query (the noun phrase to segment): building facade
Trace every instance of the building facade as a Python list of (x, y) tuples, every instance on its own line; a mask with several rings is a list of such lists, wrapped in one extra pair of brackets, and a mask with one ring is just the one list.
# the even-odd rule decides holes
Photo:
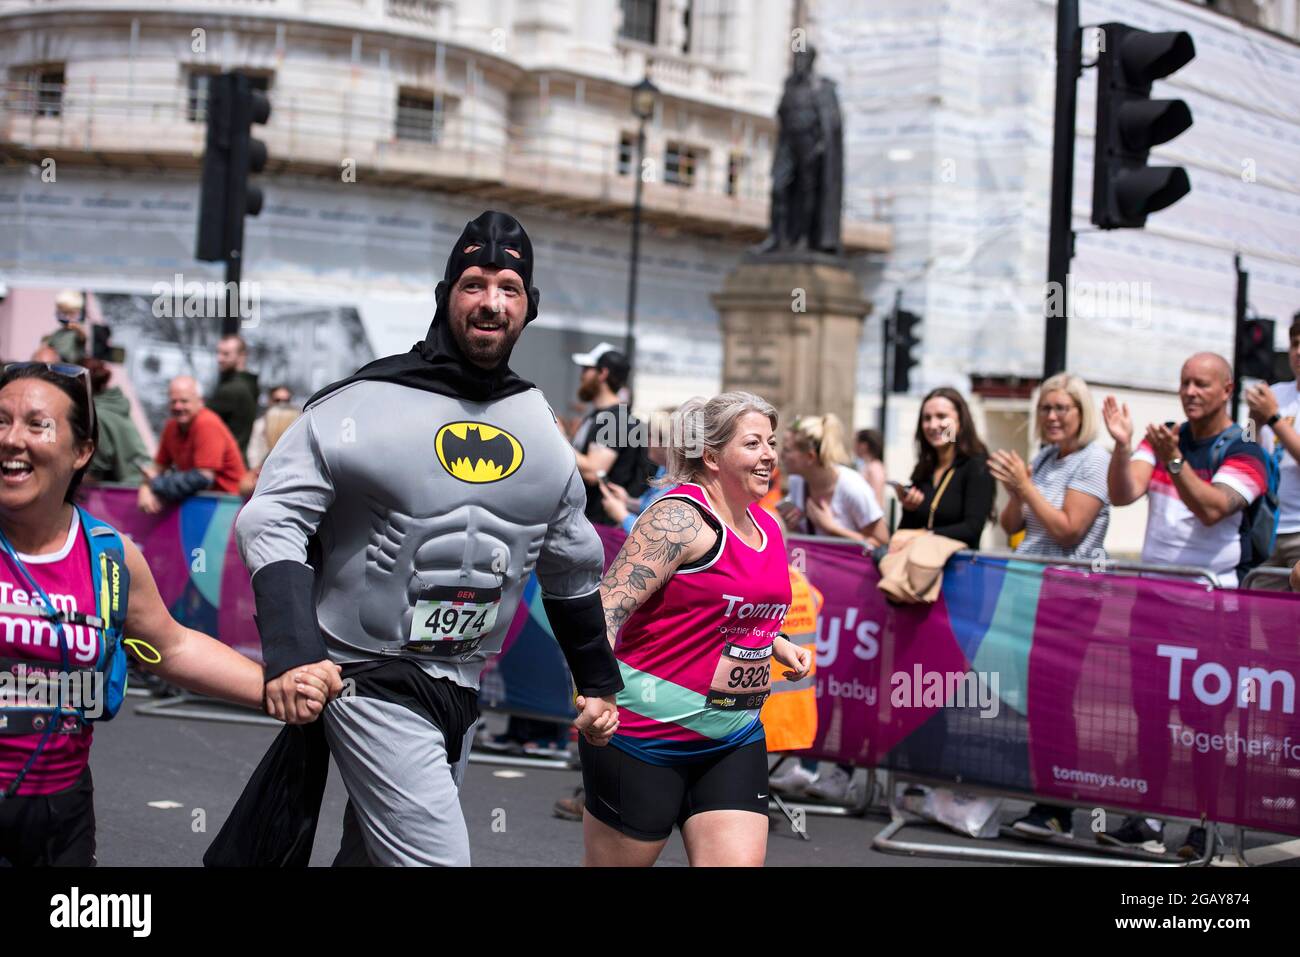
[[(919, 397), (938, 384), (967, 392), (988, 445), (1032, 453), (1031, 393), (1041, 374), (1053, 107), (1055, 4), (1052, 0), (307, 0), (0, 0), (0, 65), (6, 86), (0, 128), (0, 275), (9, 293), (0, 306), (0, 355), (29, 354), (59, 287), (85, 288), (112, 323), (142, 393), (178, 370), (213, 376), (212, 325), (184, 322), (185, 289), (221, 279), (221, 267), (193, 260), (207, 76), (236, 68), (252, 75), (271, 100), (264, 212), (247, 222), (245, 280), (256, 288), (256, 318), (245, 327), (264, 381), (287, 379), (304, 395), (375, 355), (404, 350), (425, 331), (449, 242), (482, 208), (505, 207), (523, 218), (534, 238), (543, 307), (515, 364), (543, 386), (562, 415), (576, 385), (566, 355), (624, 335), (637, 125), (629, 89), (646, 76), (661, 88), (642, 165), (645, 219), (637, 314), (637, 404), (642, 411), (718, 388), (722, 338), (710, 299), (747, 247), (765, 234), (775, 113), (793, 42), (816, 44), (818, 70), (837, 80), (845, 129), (845, 243), (874, 311), (862, 336), (855, 426), (876, 425), (881, 384), (880, 314), (896, 300), (923, 319), (909, 394), (890, 398), (887, 469), (898, 480), (909, 474)], [(1081, 0), (1082, 23), (1118, 20), (1151, 30), (1188, 29), (1198, 57), (1155, 91), (1187, 100), (1195, 126), (1152, 156), (1188, 168), (1193, 193), (1137, 230), (1099, 232), (1089, 227), (1095, 73), (1080, 78), (1073, 203), (1077, 241), (1068, 367), (1092, 382), (1098, 403), (1110, 391), (1129, 402), (1139, 423), (1179, 418), (1175, 379), (1183, 357), (1202, 348), (1231, 354), (1235, 254), (1251, 274), (1251, 311), (1278, 319), (1278, 346), (1300, 301), (1300, 182), (1291, 158), (1300, 139), (1298, 1)], [(1106, 547), (1120, 554), (1139, 549), (1145, 510), (1134, 506), (1115, 515)]]
[[(818, 63), (838, 82), (845, 115), (847, 212), (884, 219), (893, 229), (893, 251), (867, 257), (862, 275), (867, 296), (882, 309), (900, 294), (902, 307), (922, 317), (911, 394), (890, 401), (888, 467), (900, 479), (910, 466), (918, 400), (930, 388), (947, 385), (978, 397), (973, 408), (990, 447), (1034, 450), (1030, 409), (1042, 365), (1055, 76), (1055, 3), (1050, 0), (872, 0), (869, 16), (854, 0), (810, 0), (811, 33), (822, 50)], [(1090, 226), (1096, 70), (1085, 69), (1079, 79), (1073, 202), (1076, 255), (1073, 261), (1067, 368), (1090, 381), (1097, 404), (1110, 392), (1129, 403), (1137, 425), (1183, 418), (1176, 393), (1181, 362), (1202, 349), (1233, 357), (1236, 254), (1248, 272), (1251, 314), (1276, 318), (1276, 348), (1284, 348), (1292, 314), (1300, 310), (1300, 176), (1292, 159), (1300, 139), (1300, 52), (1295, 1), (1199, 4), (1177, 0), (1080, 0), (1081, 24), (1121, 21), (1150, 31), (1187, 30), (1196, 44), (1196, 59), (1156, 86), (1152, 96), (1185, 99), (1194, 117), (1193, 128), (1152, 152), (1152, 162), (1186, 167), (1192, 193), (1148, 219), (1145, 230), (1100, 231)], [(859, 371), (858, 421), (876, 419), (881, 378), (881, 325), (868, 322)], [(1106, 547), (1116, 552), (1138, 552), (1146, 516), (1143, 505), (1115, 511)], [(1093, 60), (1096, 32), (1084, 30), (1084, 61)]]
[[(109, 297), (133, 380), (186, 369), (210, 376), (212, 325), (168, 321), (185, 316), (157, 315), (159, 298), (180, 302), (195, 283), (220, 283), (222, 267), (193, 259), (208, 77), (239, 69), (266, 91), (273, 113), (257, 134), (268, 146), (264, 210), (247, 221), (243, 277), (264, 314), (283, 326), (302, 316), (300, 341), (323, 314), (359, 327), (338, 339), (358, 343), (356, 356), (322, 345), (311, 362), (277, 347), (255, 318), (244, 326), (265, 380), (287, 377), (305, 394), (372, 356), (406, 349), (426, 330), (449, 242), (483, 208), (501, 207), (520, 215), (535, 241), (543, 309), (516, 364), (543, 384), (562, 415), (577, 377), (568, 377), (567, 353), (624, 336), (637, 122), (630, 109), (632, 85), (647, 77), (662, 91), (647, 127), (637, 333), (637, 405), (645, 409), (717, 389), (722, 343), (709, 297), (747, 247), (765, 236), (775, 108), (789, 60), (792, 5), (782, 0), (343, 0), (205, 0), (170, 3), (0, 1), (0, 64), (7, 82), (0, 128), (0, 269), (11, 294), (3, 307), (11, 317), (49, 317), (48, 291), (69, 285)], [(844, 236), (851, 253), (886, 248), (888, 229), (870, 221), (849, 221)], [(33, 335), (0, 343), (0, 351), (20, 355)]]

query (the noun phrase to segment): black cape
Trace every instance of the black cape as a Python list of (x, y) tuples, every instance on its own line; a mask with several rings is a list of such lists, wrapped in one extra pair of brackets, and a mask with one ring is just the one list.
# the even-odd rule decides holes
[(308, 402), (309, 406), (351, 383), (366, 380), (385, 381), (453, 397), (461, 397), (480, 402), (494, 401), (534, 388), (533, 383), (521, 378), (510, 369), (507, 359), (491, 370), (482, 369), (466, 360), (454, 340), (448, 323), (443, 317), (444, 309), (440, 306), (425, 339), (414, 344), (410, 351), (373, 360), (351, 376), (331, 384), (316, 393)]
[(226, 821), (203, 857), (204, 867), (307, 867), (310, 860), (329, 766), (329, 751), (322, 721), (318, 719), (310, 724), (284, 727), (260, 762)]

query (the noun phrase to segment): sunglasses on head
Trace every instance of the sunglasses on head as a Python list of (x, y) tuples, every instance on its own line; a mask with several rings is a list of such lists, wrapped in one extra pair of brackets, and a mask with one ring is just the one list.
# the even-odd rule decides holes
[(2, 371), (4, 375), (24, 369), (42, 369), (67, 378), (84, 381), (86, 406), (88, 411), (88, 434), (93, 437), (95, 433), (96, 419), (92, 391), (90, 371), (85, 367), (68, 363), (56, 363), (33, 361), (13, 362), (4, 365)]

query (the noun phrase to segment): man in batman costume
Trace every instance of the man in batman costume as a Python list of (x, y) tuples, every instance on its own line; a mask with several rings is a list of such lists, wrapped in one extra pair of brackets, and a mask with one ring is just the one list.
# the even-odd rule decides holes
[(537, 571), (546, 610), (578, 690), (578, 729), (594, 744), (605, 744), (618, 726), (614, 695), (624, 686), (608, 642), (597, 588), (604, 560), (600, 541), (583, 514), (587, 495), (572, 452), (541, 392), (512, 372), (507, 362), (515, 340), (537, 313), (539, 293), (532, 283), (533, 252), (524, 227), (507, 214), (489, 210), (468, 224), (449, 256), (429, 334), (408, 353), (382, 358), (316, 394), (264, 464), (256, 492), (235, 523), (238, 546), (252, 575), (271, 709), (291, 692), (294, 668), (328, 658), (343, 667), (344, 690), (315, 725), (287, 728), (265, 759), (204, 861), (210, 864), (306, 863), (323, 786), (321, 727), (349, 795), (337, 865), (468, 865), (469, 845), (458, 793), (478, 716), (477, 688), (485, 660), (500, 650), (530, 573)]

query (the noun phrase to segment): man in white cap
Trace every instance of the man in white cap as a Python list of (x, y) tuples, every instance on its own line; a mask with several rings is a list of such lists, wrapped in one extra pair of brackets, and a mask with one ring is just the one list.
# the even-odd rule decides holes
[(591, 403), (591, 410), (578, 426), (573, 438), (580, 474), (587, 488), (586, 518), (594, 524), (612, 525), (616, 524), (604, 509), (600, 487), (602, 480), (618, 487), (634, 497), (640, 495), (655, 467), (648, 459), (648, 441), (620, 394), (627, 384), (631, 369), (627, 357), (608, 342), (602, 342), (589, 352), (572, 354), (573, 362), (583, 369), (579, 382), (578, 395), (579, 401)]

